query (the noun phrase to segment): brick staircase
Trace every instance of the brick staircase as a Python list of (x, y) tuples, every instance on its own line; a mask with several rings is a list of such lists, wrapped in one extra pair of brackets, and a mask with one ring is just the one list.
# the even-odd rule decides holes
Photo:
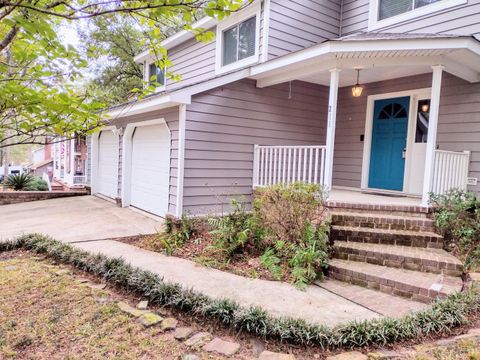
[(438, 297), (442, 297), (462, 289), (462, 263), (443, 249), (443, 238), (435, 232), (435, 227), (428, 208), (415, 206), (358, 204), (348, 203), (328, 203), (332, 213), (332, 227), (331, 238), (333, 242), (334, 257), (330, 262), (329, 277), (338, 280), (396, 296), (427, 303)]

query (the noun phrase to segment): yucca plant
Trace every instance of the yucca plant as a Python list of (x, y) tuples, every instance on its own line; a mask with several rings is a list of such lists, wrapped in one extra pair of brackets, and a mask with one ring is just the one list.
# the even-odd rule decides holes
[(4, 186), (11, 188), (16, 191), (25, 190), (31, 185), (34, 180), (34, 177), (29, 174), (25, 173), (21, 174), (12, 174), (7, 177), (4, 182)]

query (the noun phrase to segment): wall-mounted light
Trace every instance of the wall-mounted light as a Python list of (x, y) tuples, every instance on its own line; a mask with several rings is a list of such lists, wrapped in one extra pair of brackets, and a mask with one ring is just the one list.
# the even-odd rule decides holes
[(359, 77), (360, 69), (356, 69), (357, 73), (357, 79), (356, 86), (355, 84), (352, 88), (352, 93), (353, 97), (360, 97), (362, 94), (363, 90), (363, 86), (359, 84)]

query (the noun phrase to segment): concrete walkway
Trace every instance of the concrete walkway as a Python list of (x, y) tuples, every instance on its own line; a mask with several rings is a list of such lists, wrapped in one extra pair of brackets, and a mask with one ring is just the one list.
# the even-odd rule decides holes
[(0, 241), (26, 233), (38, 232), (49, 235), (58, 240), (71, 243), (75, 246), (93, 253), (100, 253), (112, 257), (122, 257), (132, 265), (154, 272), (168, 281), (181, 284), (185, 288), (190, 288), (214, 298), (229, 298), (244, 306), (260, 306), (275, 316), (288, 316), (304, 319), (309, 322), (333, 326), (347, 321), (368, 319), (381, 316), (376, 312), (317, 286), (311, 286), (305, 291), (301, 291), (286, 283), (268, 281), (257, 279), (250, 279), (225, 272), (200, 266), (194, 262), (145, 250), (120, 242), (108, 239), (154, 233), (162, 227), (162, 223), (130, 209), (123, 209), (105, 200), (90, 196), (83, 197), (67, 198), (0, 206)]
[(121, 208), (110, 202), (93, 196), (78, 196), (80, 197), (64, 198), (30, 202), (0, 206), (0, 240), (5, 240), (26, 233), (40, 233), (47, 234), (58, 240), (70, 242), (100, 239), (107, 239), (155, 233), (162, 228), (162, 222), (151, 218), (127, 208)]
[(378, 314), (360, 305), (354, 303), (329, 291), (316, 286), (311, 286), (305, 291), (301, 291), (286, 283), (247, 278), (201, 266), (191, 261), (174, 257), (170, 257), (157, 253), (138, 248), (121, 242), (110, 240), (77, 243), (73, 245), (93, 253), (99, 253), (113, 257), (121, 257), (133, 265), (153, 272), (163, 277), (167, 281), (178, 283), (186, 288), (190, 288), (214, 298), (228, 298), (236, 301), (243, 306), (260, 306), (274, 316), (289, 316), (297, 318), (302, 318), (309, 322), (332, 326), (352, 320), (362, 320), (378, 317)]

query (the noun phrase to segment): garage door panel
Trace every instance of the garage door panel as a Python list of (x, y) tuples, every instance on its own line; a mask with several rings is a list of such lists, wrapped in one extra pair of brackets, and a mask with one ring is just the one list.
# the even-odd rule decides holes
[(170, 165), (170, 135), (166, 124), (161, 125), (143, 126), (135, 129), (132, 140), (132, 165), (131, 188), (131, 205), (160, 216), (165, 216), (168, 210), (169, 185)]
[(111, 131), (102, 131), (99, 136), (98, 149), (98, 161), (97, 184), (97, 192), (103, 195), (113, 198), (117, 197), (118, 179), (118, 161), (119, 155), (118, 140), (118, 136)]

